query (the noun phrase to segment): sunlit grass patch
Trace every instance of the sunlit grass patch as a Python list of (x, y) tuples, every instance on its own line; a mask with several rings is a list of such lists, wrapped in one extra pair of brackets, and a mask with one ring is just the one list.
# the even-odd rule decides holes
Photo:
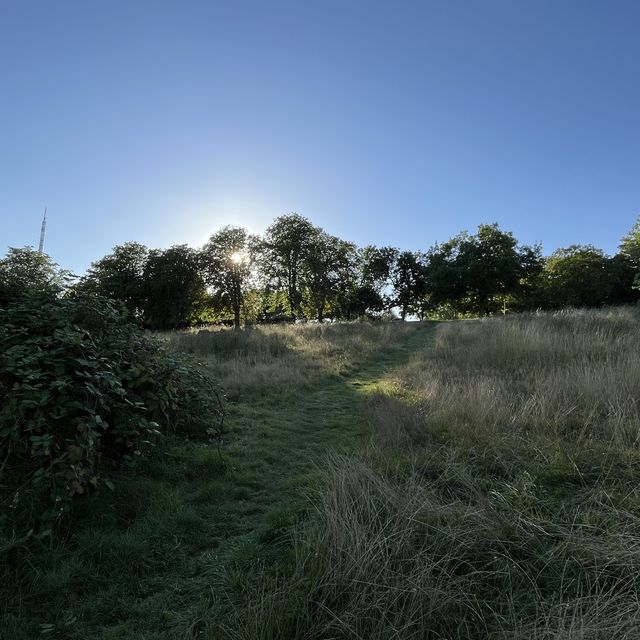
[(250, 327), (240, 331), (224, 328), (209, 330), (174, 332), (165, 335), (176, 348), (192, 353), (203, 359), (214, 374), (229, 391), (247, 390), (252, 391), (269, 390), (311, 382), (319, 376), (346, 373), (355, 363), (366, 359), (387, 346), (413, 333), (417, 329), (415, 325), (403, 323), (363, 322), (316, 324), (315, 323)]

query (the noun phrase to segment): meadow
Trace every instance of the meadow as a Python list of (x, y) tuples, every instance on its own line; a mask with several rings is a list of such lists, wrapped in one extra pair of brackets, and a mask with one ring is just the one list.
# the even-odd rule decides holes
[(632, 308), (519, 315), (453, 322), (308, 324), (161, 334), (164, 340), (204, 361), (228, 393), (224, 443), (173, 440), (158, 446), (151, 456), (113, 474), (115, 487), (79, 501), (55, 541), (34, 543), (3, 561), (1, 627), (6, 638), (140, 639), (201, 638), (232, 640), (482, 638), (539, 640), (632, 638), (640, 636), (640, 506), (638, 441), (640, 437), (640, 316)]

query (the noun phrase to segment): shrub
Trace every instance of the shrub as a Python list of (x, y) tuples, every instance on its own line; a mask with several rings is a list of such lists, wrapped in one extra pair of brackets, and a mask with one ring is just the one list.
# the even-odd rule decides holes
[(72, 497), (92, 491), (102, 482), (110, 486), (110, 481), (101, 479), (101, 468), (114, 467), (144, 452), (162, 432), (215, 433), (221, 426), (222, 412), (217, 388), (195, 363), (176, 353), (131, 322), (108, 300), (95, 297), (59, 298), (43, 292), (20, 297), (0, 311), (0, 502), (5, 526), (17, 532), (39, 520), (51, 523), (57, 520), (67, 508)]

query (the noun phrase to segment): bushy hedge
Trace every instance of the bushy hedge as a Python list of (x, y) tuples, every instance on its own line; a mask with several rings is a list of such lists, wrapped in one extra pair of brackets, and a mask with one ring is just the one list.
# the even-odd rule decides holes
[(39, 522), (54, 523), (64, 512), (74, 496), (88, 493), (111, 481), (101, 478), (101, 470), (118, 466), (123, 461), (144, 453), (162, 432), (184, 432), (190, 434), (216, 434), (222, 423), (222, 411), (217, 386), (195, 363), (176, 353), (125, 317), (110, 301), (100, 298), (61, 298), (42, 293), (23, 296), (0, 311), (0, 531), (11, 537)]

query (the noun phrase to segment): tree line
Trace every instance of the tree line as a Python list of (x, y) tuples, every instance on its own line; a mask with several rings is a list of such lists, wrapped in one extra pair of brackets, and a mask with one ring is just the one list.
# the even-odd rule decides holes
[(358, 246), (330, 234), (297, 213), (278, 216), (262, 236), (252, 235), (246, 229), (228, 226), (218, 230), (200, 250), (181, 244), (160, 251), (132, 241), (115, 247), (112, 252), (93, 263), (85, 275), (70, 284), (70, 275), (56, 268), (48, 258), (27, 249), (11, 249), (0, 265), (0, 304), (13, 287), (39, 281), (65, 281), (71, 293), (95, 294), (117, 300), (149, 329), (168, 329), (208, 322), (222, 322), (237, 325), (248, 322), (373, 318), (397, 314), (401, 318), (460, 317), (566, 306), (587, 307), (635, 303), (640, 297), (640, 218), (621, 242), (618, 253), (611, 256), (591, 245), (573, 245), (543, 257), (541, 246), (520, 244), (512, 233), (501, 230), (497, 224), (481, 224), (474, 235), (465, 231), (424, 251), (408, 251), (389, 246)]

